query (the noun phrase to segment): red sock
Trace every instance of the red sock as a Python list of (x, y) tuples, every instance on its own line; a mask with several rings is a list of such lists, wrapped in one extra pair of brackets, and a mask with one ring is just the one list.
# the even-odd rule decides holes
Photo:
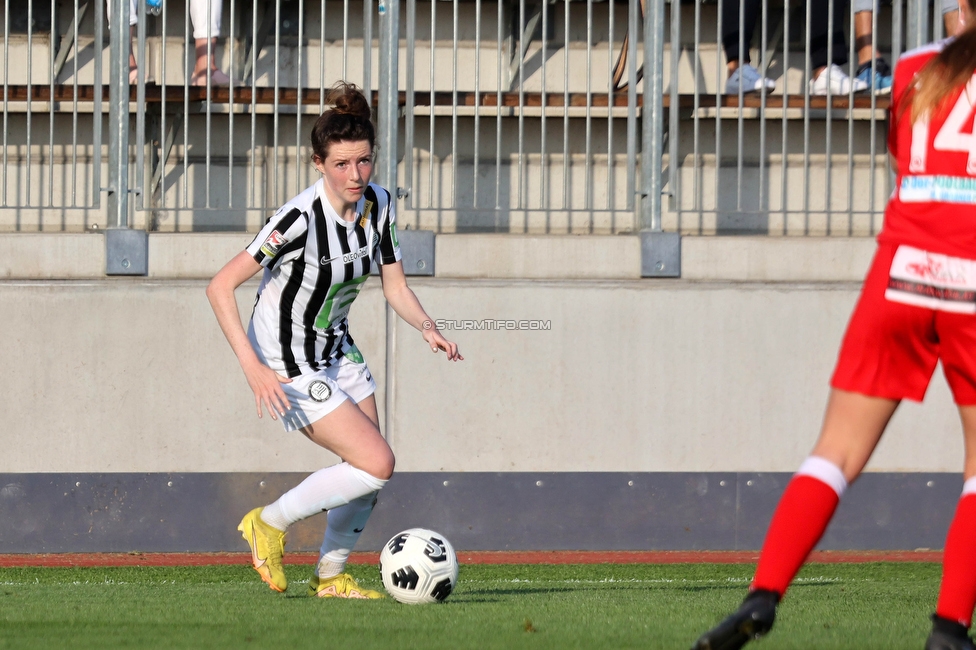
[(838, 493), (823, 481), (808, 475), (797, 475), (792, 478), (779, 502), (768, 529), (751, 589), (762, 589), (775, 591), (782, 597), (805, 560), (826, 529), (839, 502)]
[(971, 623), (974, 606), (976, 606), (976, 494), (970, 493), (963, 495), (958, 503), (955, 515), (950, 525), (945, 546), (943, 562), (943, 574), (936, 611), (938, 615), (950, 620), (956, 621), (968, 628)]

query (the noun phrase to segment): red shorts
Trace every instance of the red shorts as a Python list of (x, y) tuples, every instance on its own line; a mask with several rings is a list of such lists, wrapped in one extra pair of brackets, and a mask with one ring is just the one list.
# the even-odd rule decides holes
[(962, 314), (894, 302), (885, 298), (891, 265), (898, 245), (880, 242), (843, 340), (831, 384), (834, 388), (866, 395), (897, 400), (906, 399), (922, 401), (938, 361), (941, 360), (948, 384), (958, 405), (976, 405), (976, 314)]

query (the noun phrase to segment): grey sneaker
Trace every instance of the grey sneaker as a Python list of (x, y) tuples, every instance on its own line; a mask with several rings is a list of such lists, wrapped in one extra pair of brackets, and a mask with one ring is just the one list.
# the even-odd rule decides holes
[(727, 80), (725, 91), (726, 94), (735, 95), (739, 94), (740, 90), (744, 93), (760, 91), (764, 88), (768, 91), (775, 90), (775, 81), (761, 76), (757, 69), (747, 63), (737, 68)]

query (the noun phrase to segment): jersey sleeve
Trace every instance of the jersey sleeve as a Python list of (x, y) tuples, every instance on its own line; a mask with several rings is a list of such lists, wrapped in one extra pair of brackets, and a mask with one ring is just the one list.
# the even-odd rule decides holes
[(891, 159), (896, 160), (898, 155), (897, 150), (897, 130), (898, 132), (897, 121), (898, 116), (897, 107), (897, 103), (894, 98), (894, 94), (892, 92), (892, 99), (888, 109), (887, 122), (887, 149)]
[(308, 217), (296, 207), (287, 204), (273, 215), (246, 249), (258, 264), (267, 268), (275, 268), (288, 261), (295, 259), (302, 254), (308, 225)]
[(898, 119), (903, 116), (904, 111), (908, 110), (910, 115), (910, 107), (902, 108), (902, 104), (906, 99), (905, 95), (908, 84), (914, 80), (914, 70), (908, 71), (902, 61), (896, 65), (891, 93), (891, 99), (888, 112), (888, 129), (887, 144), (889, 154), (896, 160), (898, 155), (897, 147)]
[(378, 229), (380, 237), (378, 246), (379, 252), (376, 259), (378, 263), (382, 265), (396, 263), (402, 258), (396, 231), (396, 220), (395, 209), (392, 197), (389, 192), (384, 190), (387, 201), (386, 207), (382, 214)]

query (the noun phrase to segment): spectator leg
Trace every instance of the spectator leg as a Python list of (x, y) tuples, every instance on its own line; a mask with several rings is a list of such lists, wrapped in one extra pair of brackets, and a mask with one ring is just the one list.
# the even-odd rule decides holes
[(217, 67), (213, 56), (216, 50), (217, 44), (217, 39), (197, 38), (195, 41), (195, 50), (196, 60), (193, 75), (196, 77), (204, 75), (207, 70), (214, 71)]
[(830, 8), (831, 0), (810, 0), (811, 19), (808, 28), (808, 36), (810, 40), (812, 78), (817, 78), (830, 62), (842, 66), (847, 63), (847, 47), (843, 30), (849, 15), (847, 11), (847, 2), (843, 0), (833, 0), (833, 34), (828, 34), (829, 28)]
[(873, 4), (874, 0), (853, 0), (854, 6), (854, 21), (855, 47), (859, 65), (870, 61), (875, 58), (881, 58), (874, 46), (873, 31), (874, 9)]
[(195, 45), (195, 63), (191, 81), (192, 85), (206, 85), (208, 78), (216, 85), (228, 85), (231, 81), (223, 72), (219, 71), (216, 61), (217, 38), (220, 34), (223, 5), (223, 0), (189, 0), (189, 7)]

